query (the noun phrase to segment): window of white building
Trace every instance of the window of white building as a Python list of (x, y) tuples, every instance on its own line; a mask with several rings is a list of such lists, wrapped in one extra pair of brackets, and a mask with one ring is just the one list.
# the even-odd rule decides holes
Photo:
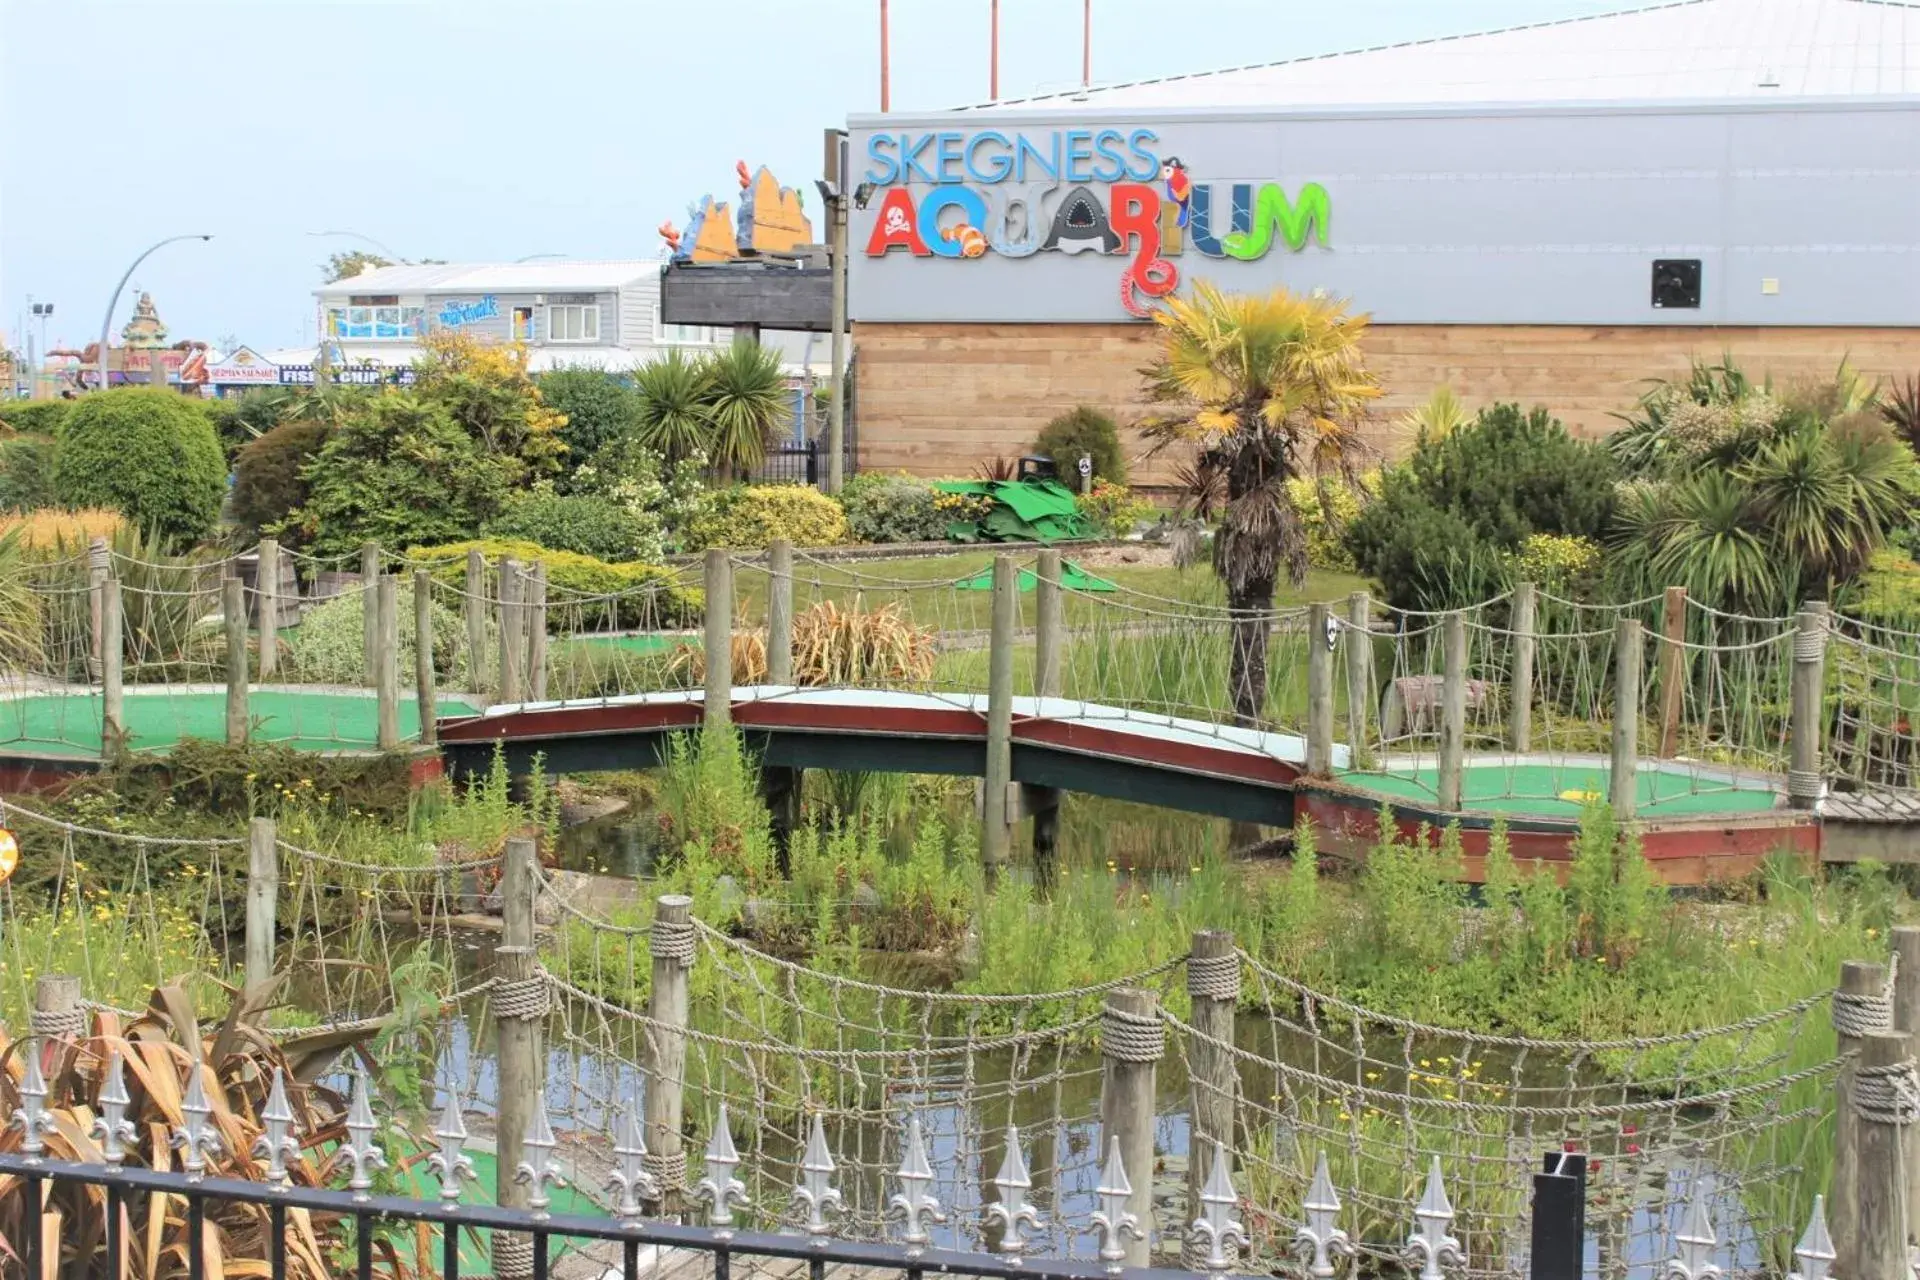
[(552, 342), (597, 342), (600, 336), (600, 307), (596, 304), (550, 305), (547, 309), (547, 341)]
[(661, 323), (657, 325), (656, 343), (666, 345), (717, 345), (731, 341), (731, 329), (706, 326), (666, 323)]

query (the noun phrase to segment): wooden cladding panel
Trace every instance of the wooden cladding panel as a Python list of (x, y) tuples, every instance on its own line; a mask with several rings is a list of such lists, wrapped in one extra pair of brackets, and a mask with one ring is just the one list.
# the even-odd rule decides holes
[[(1844, 357), (1868, 376), (1903, 377), (1920, 371), (1920, 329), (1377, 325), (1369, 331), (1369, 357), (1386, 390), (1367, 436), (1375, 447), (1391, 453), (1398, 439), (1391, 420), (1449, 383), (1470, 408), (1502, 400), (1545, 404), (1579, 434), (1602, 436), (1620, 425), (1612, 415), (1630, 407), (1652, 378), (1684, 376), (1692, 357), (1715, 360), (1728, 353), (1755, 378), (1770, 374), (1777, 383), (1831, 374)], [(863, 468), (964, 476), (993, 456), (1016, 457), (1027, 450), (1046, 420), (1081, 403), (1105, 409), (1125, 425), (1143, 416), (1139, 371), (1155, 354), (1155, 331), (1151, 325), (856, 324), (860, 462)], [(1173, 458), (1135, 463), (1138, 483), (1168, 483)]]

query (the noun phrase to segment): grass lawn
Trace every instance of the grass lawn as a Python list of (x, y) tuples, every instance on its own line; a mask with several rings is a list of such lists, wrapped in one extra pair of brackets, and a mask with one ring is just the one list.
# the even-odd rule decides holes
[[(989, 569), (996, 553), (989, 547), (940, 556), (830, 564), (797, 560), (795, 568), (795, 611), (827, 599), (846, 607), (856, 599), (869, 610), (898, 601), (916, 622), (945, 631), (986, 630), (990, 624), (991, 592), (955, 590), (950, 584)], [(1125, 593), (1131, 591), (1199, 605), (1225, 607), (1224, 591), (1209, 567), (1198, 566), (1182, 571), (1167, 566), (1095, 565), (1087, 572), (1118, 584), (1125, 592), (1080, 595), (1070, 592), (1065, 603), (1069, 626), (1124, 614), (1113, 605), (1152, 606)], [(1356, 575), (1315, 570), (1298, 590), (1283, 582), (1275, 597), (1275, 606), (1284, 608), (1322, 600), (1341, 600), (1368, 584)], [(765, 620), (768, 578), (761, 568), (735, 568), (736, 613), (747, 625), (761, 625)], [(1033, 625), (1035, 594), (1030, 592), (1020, 596), (1020, 626)], [(1033, 552), (1014, 553), (1022, 569), (1034, 564)], [(1072, 547), (1061, 548), (1066, 559), (1074, 559)]]

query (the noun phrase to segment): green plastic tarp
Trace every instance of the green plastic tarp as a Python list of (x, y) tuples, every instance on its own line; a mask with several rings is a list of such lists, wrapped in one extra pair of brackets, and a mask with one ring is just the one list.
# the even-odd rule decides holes
[(940, 491), (982, 498), (991, 503), (986, 513), (976, 521), (956, 521), (949, 525), (949, 537), (956, 541), (1031, 541), (1043, 543), (1091, 538), (1093, 527), (1080, 512), (1073, 491), (1053, 480), (1029, 480), (1025, 481), (945, 481), (936, 486)]

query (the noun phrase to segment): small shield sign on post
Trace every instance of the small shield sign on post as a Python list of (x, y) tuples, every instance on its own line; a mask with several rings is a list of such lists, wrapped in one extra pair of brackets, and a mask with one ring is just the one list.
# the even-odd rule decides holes
[(1078, 462), (1078, 472), (1083, 478), (1090, 477), (1092, 473), (1092, 461), (1090, 456), (1082, 454)]
[(1340, 627), (1340, 621), (1329, 612), (1325, 622), (1325, 639), (1328, 650), (1333, 651), (1337, 649)]
[(19, 861), (19, 848), (15, 835), (10, 831), (0, 827), (0, 884), (4, 884), (16, 871)]

